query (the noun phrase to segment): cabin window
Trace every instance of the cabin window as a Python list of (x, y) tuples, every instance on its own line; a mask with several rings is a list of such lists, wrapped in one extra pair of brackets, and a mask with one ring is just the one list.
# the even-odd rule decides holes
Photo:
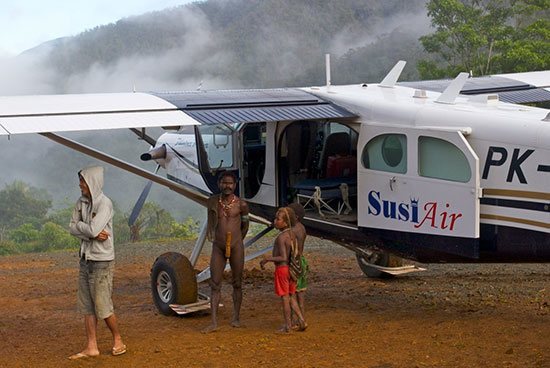
[(462, 151), (455, 145), (447, 141), (437, 138), (424, 136), (420, 136), (418, 142), (418, 173), (420, 176), (458, 182), (468, 182), (471, 178), (471, 169), (468, 160)]
[(405, 135), (401, 134), (382, 134), (370, 140), (364, 148), (362, 155), (362, 162), (364, 167), (368, 169), (390, 172), (401, 173), (406, 173), (407, 169), (407, 140)]
[(229, 128), (223, 125), (203, 125), (198, 128), (200, 133), (204, 147), (204, 151), (207, 157), (210, 169), (231, 168), (233, 165), (233, 151), (232, 142), (233, 144), (232, 132)]

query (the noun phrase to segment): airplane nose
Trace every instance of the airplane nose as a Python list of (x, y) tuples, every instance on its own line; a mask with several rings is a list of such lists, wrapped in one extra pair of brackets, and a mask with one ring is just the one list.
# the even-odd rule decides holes
[(142, 161), (147, 161), (159, 159), (165, 159), (166, 157), (166, 148), (165, 144), (162, 145), (153, 149), (148, 152), (141, 155), (140, 157)]

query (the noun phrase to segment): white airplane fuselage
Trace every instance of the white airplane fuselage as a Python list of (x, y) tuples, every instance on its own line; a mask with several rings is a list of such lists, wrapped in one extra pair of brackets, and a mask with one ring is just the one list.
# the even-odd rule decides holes
[[(459, 96), (451, 103), (436, 102), (441, 94), (400, 86), (387, 88), (374, 84), (306, 88), (302, 90), (355, 113), (355, 119), (297, 121), (293, 120), (251, 124), (262, 134), (248, 141), (250, 123), (234, 124), (228, 134), (230, 140), (221, 145), (215, 143), (222, 133), (202, 134), (198, 127), (188, 127), (180, 132), (163, 134), (156, 145), (169, 144), (166, 159), (159, 161), (166, 168), (169, 177), (206, 193), (216, 191), (214, 176), (219, 170), (226, 169), (237, 171), (241, 179), (240, 192), (257, 214), (268, 218), (278, 208), (294, 200), (306, 205), (306, 225), (312, 234), (360, 247), (376, 246), (420, 261), (550, 261), (550, 120), (547, 109), (504, 103), (487, 96)], [(352, 139), (347, 154), (330, 156), (337, 160), (341, 156), (353, 156), (357, 166), (343, 177), (330, 177), (322, 163), (328, 135), (345, 130)], [(312, 189), (318, 186), (328, 208), (312, 206)], [(346, 194), (350, 196), (351, 212), (347, 210), (338, 180), (347, 183)], [(208, 168), (203, 163), (217, 154), (232, 158), (211, 160)]]

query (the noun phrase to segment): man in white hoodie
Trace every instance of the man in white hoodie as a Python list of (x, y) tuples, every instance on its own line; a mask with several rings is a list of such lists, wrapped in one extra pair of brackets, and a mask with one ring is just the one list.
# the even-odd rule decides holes
[(89, 167), (78, 172), (81, 197), (77, 200), (70, 223), (70, 233), (80, 239), (80, 263), (78, 293), (78, 311), (84, 315), (84, 319), (87, 337), (87, 344), (84, 350), (69, 357), (71, 360), (96, 356), (100, 354), (97, 344), (96, 333), (98, 320), (104, 320), (111, 332), (113, 337), (112, 355), (121, 355), (127, 351), (120, 335), (112, 301), (112, 285), (115, 261), (112, 225), (113, 213), (113, 206), (111, 200), (103, 194), (103, 167)]

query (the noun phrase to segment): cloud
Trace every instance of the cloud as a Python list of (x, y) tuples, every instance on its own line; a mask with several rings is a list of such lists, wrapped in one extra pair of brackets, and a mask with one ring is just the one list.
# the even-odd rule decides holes
[(383, 18), (379, 18), (373, 22), (366, 28), (359, 28), (355, 25), (344, 29), (335, 35), (330, 45), (330, 52), (336, 56), (341, 56), (351, 49), (367, 46), (375, 42), (382, 36), (390, 33), (398, 29), (406, 29), (407, 33), (418, 34), (419, 36), (430, 32), (430, 22), (424, 10), (415, 13), (403, 13), (395, 15), (391, 17)]
[[(215, 37), (208, 21), (202, 12), (185, 7), (177, 12), (178, 16), (170, 18), (175, 27), (184, 28), (183, 35), (178, 40), (177, 45), (156, 55), (135, 54), (117, 59), (108, 64), (102, 63), (96, 63), (83, 72), (71, 75), (64, 83), (64, 93), (118, 92), (139, 91), (196, 89), (202, 83), (206, 89), (217, 89), (227, 87), (235, 87), (236, 82), (228, 82), (226, 78), (221, 78), (215, 74), (220, 68), (231, 60), (232, 56), (221, 47), (219, 38)], [(148, 22), (147, 15), (125, 19), (124, 22)]]
[(55, 71), (47, 66), (44, 52), (39, 54), (31, 55), (23, 54), (17, 57), (4, 56), (0, 55), (0, 94), (5, 96), (12, 95), (47, 94), (55, 93), (54, 83), (56, 76)]

